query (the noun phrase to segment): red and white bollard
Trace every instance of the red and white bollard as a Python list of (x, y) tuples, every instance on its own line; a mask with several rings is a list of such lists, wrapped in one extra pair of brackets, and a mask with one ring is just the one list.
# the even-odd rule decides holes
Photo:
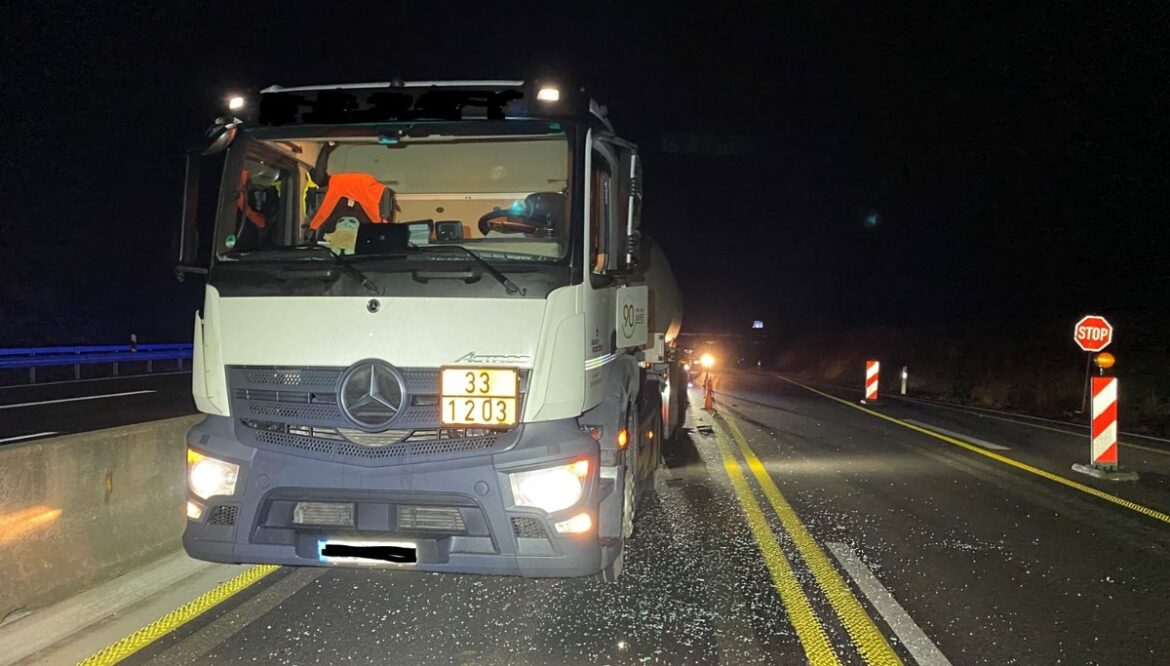
[(880, 362), (876, 360), (871, 359), (866, 361), (865, 397), (862, 402), (874, 401), (878, 400), (878, 391)]
[(1118, 469), (1118, 424), (1117, 419), (1118, 397), (1118, 380), (1114, 377), (1093, 377), (1091, 384), (1091, 399), (1092, 418), (1090, 431), (1091, 445), (1091, 465), (1073, 464), (1073, 470), (1099, 478), (1111, 480), (1138, 480), (1138, 474), (1131, 472), (1123, 472)]
[(1094, 466), (1107, 471), (1115, 471), (1118, 465), (1117, 382), (1116, 377), (1092, 377), (1092, 386), (1091, 464)]

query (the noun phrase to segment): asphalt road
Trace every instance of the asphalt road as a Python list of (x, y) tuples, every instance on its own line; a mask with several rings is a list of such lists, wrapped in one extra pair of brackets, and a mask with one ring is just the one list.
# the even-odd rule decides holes
[(116, 378), (0, 387), (0, 445), (22, 442), (57, 435), (88, 431), (196, 413), (191, 394), (191, 377), (190, 372), (134, 376)]
[[(670, 445), (655, 495), (641, 507), (625, 575), (619, 583), (428, 575), (368, 569), (280, 569), (146, 646), (126, 664), (335, 664), (339, 663), (574, 664), (780, 663), (1165, 664), (1170, 638), (1164, 609), (1170, 571), (1170, 454), (1123, 447), (1121, 465), (1141, 472), (1141, 481), (1123, 485), (1080, 476), (1069, 468), (1087, 456), (1088, 443), (1073, 436), (951, 410), (890, 400), (861, 409), (854, 394), (824, 395), (763, 372), (721, 375), (716, 416), (692, 408), (686, 437)], [(903, 418), (965, 436), (966, 447), (910, 428)]]

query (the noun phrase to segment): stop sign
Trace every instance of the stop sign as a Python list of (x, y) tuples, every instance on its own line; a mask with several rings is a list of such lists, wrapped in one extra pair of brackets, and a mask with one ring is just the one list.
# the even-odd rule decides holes
[(1100, 352), (1112, 342), (1113, 327), (1104, 317), (1097, 315), (1087, 315), (1078, 321), (1074, 327), (1074, 340), (1081, 349), (1088, 352)]

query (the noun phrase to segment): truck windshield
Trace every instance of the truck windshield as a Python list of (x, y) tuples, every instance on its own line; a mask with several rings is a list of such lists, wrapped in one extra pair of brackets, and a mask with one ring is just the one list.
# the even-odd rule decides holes
[(292, 248), (326, 248), (338, 257), (387, 256), (406, 251), (420, 260), (449, 261), (448, 253), (409, 252), (427, 246), (463, 246), (489, 262), (559, 263), (565, 259), (569, 244), (570, 145), (564, 132), (472, 135), (409, 127), (405, 129), (372, 129), (366, 135), (331, 136), (305, 128), (303, 136), (248, 137), (232, 148), (244, 152), (243, 159), (228, 161), (241, 166), (225, 175), (226, 196), (220, 213), (216, 249), (219, 262), (296, 261)]

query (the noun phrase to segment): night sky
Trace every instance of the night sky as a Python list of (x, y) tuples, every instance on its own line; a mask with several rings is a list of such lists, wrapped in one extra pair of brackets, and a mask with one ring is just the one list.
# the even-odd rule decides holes
[[(146, 341), (188, 340), (200, 284), (179, 285), (172, 277), (173, 245), (179, 216), (183, 150), (197, 142), (231, 90), (257, 90), (266, 85), (424, 78), (504, 78), (548, 75), (581, 83), (607, 106), (618, 132), (641, 144), (646, 166), (645, 227), (666, 248), (685, 292), (688, 328), (739, 328), (758, 318), (789, 332), (929, 325), (962, 329), (967, 322), (1069, 321), (1088, 309), (1113, 313), (1152, 335), (1167, 328), (1170, 263), (1170, 15), (1164, 5), (1015, 3), (994, 9), (954, 2), (801, 5), (589, 3), (576, 10), (498, 3), (378, 3), (341, 10), (330, 3), (244, 3), (127, 8), (81, 3), (50, 10), (28, 1), (0, 9), (5, 150), (1, 173), (0, 246), (5, 278), (0, 286), (0, 346), (122, 341), (133, 331)], [(722, 138), (734, 154), (680, 154), (671, 136)]]

